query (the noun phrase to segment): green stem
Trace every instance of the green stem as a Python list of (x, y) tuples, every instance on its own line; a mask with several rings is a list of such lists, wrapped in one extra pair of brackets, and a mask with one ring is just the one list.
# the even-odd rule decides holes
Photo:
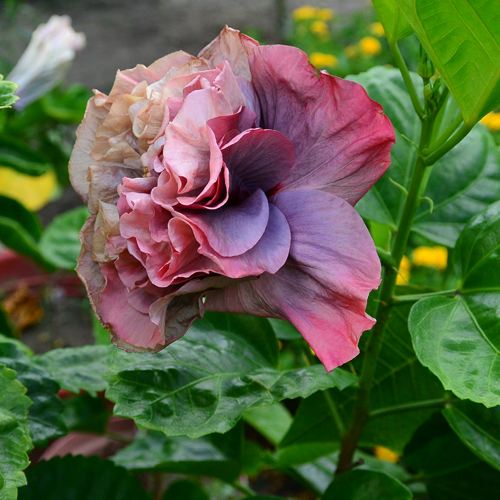
[(339, 431), (340, 435), (344, 435), (346, 431), (344, 423), (338, 410), (336, 405), (331, 396), (327, 388), (323, 393), (328, 407), (333, 418)]
[(389, 44), (397, 65), (401, 73), (409, 94), (415, 110), (417, 114), (422, 119), (424, 115), (424, 110), (417, 95), (416, 90), (414, 85), (410, 74), (405, 62), (401, 54), (399, 47), (395, 41), (393, 42), (389, 41)]
[(240, 491), (246, 495), (247, 496), (256, 496), (257, 494), (251, 487), (243, 485), (240, 481), (237, 480), (230, 484), (234, 487), (234, 488)]
[(436, 141), (432, 146), (434, 150), (436, 150), (443, 146), (463, 123), (463, 119), (461, 114), (459, 114), (448, 127), (442, 135)]
[(425, 157), (425, 165), (432, 165), (452, 149), (466, 137), (471, 130), (473, 126), (464, 123), (460, 128), (446, 143), (441, 146), (437, 148), (433, 148)]
[(410, 411), (440, 408), (444, 407), (451, 402), (450, 400), (442, 398), (436, 399), (423, 401), (398, 405), (390, 407), (374, 410), (369, 412), (369, 418), (375, 418), (392, 414), (406, 412)]
[(453, 290), (448, 290), (432, 292), (419, 294), (411, 294), (407, 295), (393, 296), (392, 300), (395, 305), (402, 303), (413, 302), (423, 299), (427, 298), (431, 298), (439, 296), (451, 296), (455, 295), (457, 291), (456, 289), (451, 289)]
[(380, 259), (382, 264), (386, 267), (395, 267), (395, 263), (391, 253), (377, 246), (376, 249), (378, 255)]
[[(419, 206), (426, 179), (426, 167), (423, 157), (419, 154), (417, 158), (395, 239), (392, 254), (396, 266), (387, 269), (383, 280), (376, 317), (377, 322), (371, 332), (364, 357), (360, 380), (360, 385), (350, 427), (342, 440), (341, 449), (336, 475), (344, 473), (352, 467), (353, 458), (363, 431), (369, 419), (369, 398), (375, 379), (375, 373), (386, 327), (390, 318), (392, 304), (399, 266), (407, 246), (413, 220)], [(435, 113), (422, 119), (422, 124), (419, 151), (423, 151), (430, 141), (435, 115)]]

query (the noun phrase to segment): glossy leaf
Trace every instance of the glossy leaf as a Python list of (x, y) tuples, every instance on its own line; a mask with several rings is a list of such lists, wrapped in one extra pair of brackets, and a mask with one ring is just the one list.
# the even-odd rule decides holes
[(89, 214), (86, 207), (82, 206), (68, 211), (61, 215), (56, 217), (45, 230), (40, 242), (40, 250), (45, 259), (56, 267), (61, 269), (74, 270), (76, 267), (76, 261), (81, 249), (81, 244), (79, 238), (79, 233), (85, 221)]
[(460, 106), (465, 122), (473, 125), (483, 116), (500, 104), (500, 26), (498, 22), (498, 2), (494, 0), (396, 0), (401, 9), (414, 29), (422, 44)]
[(162, 500), (210, 500), (208, 493), (204, 490), (199, 484), (192, 481), (184, 480), (180, 480), (171, 484), (165, 494)]
[(49, 373), (53, 380), (58, 382), (61, 388), (77, 394), (82, 390), (86, 391), (91, 395), (95, 396), (98, 391), (102, 391), (106, 389), (107, 385), (103, 378), (103, 374), (106, 368), (106, 358), (108, 354), (108, 346), (88, 346), (69, 348), (55, 349), (34, 358), (34, 363), (43, 368)]
[(327, 375), (323, 366), (317, 365), (299, 369), (281, 371), (274, 369), (258, 351), (243, 338), (233, 333), (215, 330), (209, 323), (198, 321), (183, 338), (157, 354), (129, 354), (113, 349), (108, 359), (109, 370), (106, 375), (109, 386), (106, 396), (116, 403), (115, 414), (134, 419), (138, 425), (151, 429), (164, 431), (170, 436), (186, 435), (193, 438), (214, 432), (225, 432), (235, 425), (245, 410), (267, 406), (286, 398), (306, 397), (314, 392), (330, 387), (344, 388), (356, 382), (356, 377), (345, 371), (337, 369)]
[(322, 500), (411, 500), (413, 497), (410, 491), (404, 485), (394, 478), (384, 473), (357, 469), (347, 472), (337, 477), (323, 495)]
[(0, 74), (0, 109), (11, 107), (20, 97), (14, 95), (14, 93), (17, 89), (18, 85), (12, 82), (8, 81), (4, 81), (2, 76)]
[(76, 397), (71, 397), (63, 401), (64, 410), (62, 416), (64, 422), (68, 429), (78, 431), (100, 433), (104, 433), (112, 410), (107, 408), (103, 399), (91, 397), (87, 394)]
[(500, 290), (498, 286), (500, 275), (500, 203), (495, 203), (472, 220), (464, 229), (457, 243), (454, 255), (455, 270), (462, 284), (460, 293), (453, 298), (440, 297), (421, 300), (413, 306), (409, 320), (409, 326), (417, 354), (421, 362), (437, 375), (445, 387), (463, 399), (467, 399), (490, 406), (500, 405)]
[(443, 412), (450, 426), (471, 451), (475, 453), (479, 458), (485, 461), (495, 468), (500, 469), (500, 407), (492, 408), (488, 409), (483, 406), (466, 401), (457, 402), (447, 407)]
[(303, 337), (293, 325), (286, 321), (274, 318), (270, 318), (269, 320), (277, 338), (281, 340), (301, 340)]
[[(421, 203), (415, 218), (412, 230), (441, 245), (453, 247), (463, 227), (478, 212), (500, 198), (500, 162), (498, 150), (491, 136), (482, 126), (478, 126), (456, 147), (435, 164), (424, 194), (433, 201), (433, 210), (428, 202)], [(391, 153), (391, 167), (355, 208), (364, 218), (395, 228), (401, 218), (405, 195), (392, 181), (408, 189), (416, 154), (415, 144), (419, 143), (420, 121), (414, 110), (409, 96), (405, 89), (399, 71), (380, 67), (376, 67), (365, 73), (351, 78), (364, 86), (372, 99), (380, 103), (391, 120), (396, 130), (396, 142)], [(411, 74), (419, 95), (423, 93), (421, 80), (417, 75)]]
[(42, 461), (27, 471), (27, 486), (19, 490), (19, 500), (60, 500), (64, 499), (79, 500), (150, 500), (150, 496), (142, 489), (139, 479), (129, 474), (125, 469), (115, 466), (111, 461), (104, 461), (95, 456), (89, 457), (68, 455), (62, 458), (56, 457), (46, 461)]
[(28, 414), (28, 421), (33, 443), (37, 446), (46, 446), (47, 440), (65, 435), (67, 430), (62, 419), (63, 406), (57, 395), (59, 388), (58, 384), (53, 381), (45, 370), (33, 364), (27, 353), (17, 346), (15, 342), (0, 335), (0, 363), (17, 372), (17, 379), (27, 390), (27, 395), (32, 401)]
[(51, 164), (47, 157), (38, 151), (31, 148), (23, 142), (13, 138), (3, 135), (0, 139), (0, 166), (9, 167), (21, 173), (34, 176), (39, 176), (51, 169)]
[(373, 0), (373, 4), (377, 13), (378, 17), (384, 28), (385, 34), (389, 40), (396, 41), (408, 36), (413, 33), (413, 29), (397, 4), (396, 0)]
[[(371, 408), (381, 412), (395, 406), (418, 403), (441, 398), (444, 394), (444, 389), (436, 377), (419, 363), (412, 346), (407, 324), (410, 305), (401, 305), (394, 308), (386, 331), (380, 356), (371, 397)], [(349, 420), (357, 393), (356, 389), (349, 389), (343, 392), (329, 391), (340, 417), (335, 420), (328, 402), (322, 393), (317, 393), (304, 401), (298, 411), (290, 430), (280, 444), (280, 449), (289, 453), (294, 452), (290, 447), (310, 443), (312, 452), (316, 451), (324, 454), (328, 447), (340, 443), (342, 431), (339, 427), (339, 419), (345, 426)], [(363, 433), (361, 440), (361, 446), (382, 445), (400, 453), (411, 438), (412, 434), (431, 414), (434, 410), (424, 409), (379, 416), (370, 420)], [(357, 372), (360, 368), (360, 358), (352, 361)]]
[(185, 437), (171, 438), (160, 432), (152, 431), (146, 436), (137, 438), (132, 444), (118, 452), (112, 459), (114, 463), (134, 472), (153, 471), (158, 471), (216, 477), (228, 482), (236, 480), (240, 472), (241, 464), (237, 457), (230, 457), (214, 444), (210, 437), (204, 437), (193, 440)]
[(204, 316), (204, 320), (212, 325), (215, 329), (232, 332), (243, 338), (253, 347), (275, 368), (278, 364), (278, 342), (273, 328), (267, 318), (253, 316), (241, 314), (227, 314), (223, 313), (207, 312)]
[(23, 471), (30, 464), (27, 453), (32, 447), (28, 425), (27, 415), (31, 400), (25, 395), (26, 390), (16, 378), (16, 373), (0, 364), (0, 476), (4, 479), (0, 483), (0, 499), (5, 500), (15, 500), (17, 496), (17, 488), (27, 483)]
[(59, 88), (54, 89), (46, 94), (41, 99), (41, 105), (45, 113), (50, 117), (62, 122), (73, 123), (78, 123), (82, 121), (88, 100), (92, 97), (92, 93), (84, 86), (77, 84), (73, 84), (63, 91)]

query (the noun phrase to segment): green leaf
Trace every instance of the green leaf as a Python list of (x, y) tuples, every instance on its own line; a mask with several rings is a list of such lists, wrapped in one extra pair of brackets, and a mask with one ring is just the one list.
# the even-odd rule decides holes
[(2, 334), (6, 336), (11, 338), (15, 338), (15, 333), (14, 328), (7, 314), (1, 304), (0, 305), (0, 334)]
[(11, 107), (20, 97), (14, 95), (14, 94), (18, 87), (18, 85), (12, 82), (8, 81), (4, 81), (2, 75), (0, 75), (0, 109), (7, 108)]
[(281, 340), (299, 340), (303, 339), (302, 335), (298, 331), (293, 325), (286, 321), (278, 319), (271, 318), (267, 320), (269, 321), (274, 331), (277, 338)]
[(273, 367), (277, 367), (278, 363), (278, 344), (274, 329), (268, 319), (266, 318), (240, 314), (231, 314), (211, 312), (207, 312), (204, 316), (204, 320), (212, 325), (215, 329), (232, 332), (243, 338), (261, 354)]
[(88, 100), (92, 97), (92, 93), (85, 87), (79, 84), (72, 84), (67, 89), (63, 90), (59, 88), (54, 89), (46, 94), (41, 99), (41, 104), (44, 111), (48, 116), (62, 122), (73, 123), (80, 123), (83, 119)]
[(39, 176), (45, 173), (52, 168), (51, 164), (47, 157), (40, 152), (31, 148), (23, 142), (17, 139), (3, 135), (0, 139), (0, 166), (9, 167), (23, 174), (34, 176)]
[(411, 500), (413, 497), (411, 492), (404, 485), (394, 478), (384, 473), (359, 469), (344, 473), (336, 478), (323, 495), (322, 500)]
[(63, 401), (64, 410), (62, 417), (64, 422), (68, 429), (72, 430), (97, 433), (100, 434), (105, 433), (108, 422), (111, 412), (107, 407), (103, 399), (91, 397), (87, 394), (76, 397), (71, 397)]
[(184, 480), (180, 480), (171, 484), (165, 494), (162, 500), (210, 500), (208, 493), (202, 488), (199, 484), (192, 481)]
[[(439, 244), (453, 248), (462, 228), (476, 213), (500, 198), (500, 162), (498, 150), (490, 134), (482, 126), (478, 126), (457, 146), (436, 163), (423, 196), (433, 199), (434, 207), (432, 214), (429, 204), (422, 203), (415, 218), (412, 230)], [(395, 228), (400, 220), (406, 195), (391, 180), (408, 189), (417, 152), (415, 144), (419, 142), (420, 130), (420, 121), (415, 112), (399, 71), (376, 66), (365, 73), (349, 78), (363, 85), (372, 99), (380, 103), (396, 129), (396, 142), (391, 153), (391, 167), (359, 203), (356, 207), (360, 214), (366, 219)], [(421, 78), (412, 73), (412, 77), (419, 96), (423, 91)]]
[(258, 408), (248, 411), (243, 414), (243, 418), (246, 423), (250, 425), (259, 432), (271, 443), (275, 445), (281, 441), (288, 431), (293, 421), (292, 417), (284, 405), (279, 402), (266, 408)]
[(456, 436), (441, 413), (434, 413), (416, 432), (404, 450), (404, 462), (412, 469), (427, 478), (444, 475), (470, 467), (480, 462)]
[(98, 391), (102, 391), (106, 389), (107, 385), (103, 377), (104, 372), (106, 369), (106, 358), (108, 354), (108, 346), (89, 346), (55, 349), (34, 357), (34, 363), (43, 368), (49, 373), (52, 379), (58, 382), (61, 388), (77, 394), (82, 390), (87, 391), (91, 396), (96, 396)]
[(473, 126), (483, 116), (500, 104), (500, 29), (497, 18), (498, 14), (498, 2), (494, 0), (395, 0), (411, 24), (422, 44), (460, 106), (465, 122)]
[[(375, 382), (371, 396), (371, 410), (384, 411), (396, 406), (418, 403), (443, 397), (445, 391), (437, 378), (419, 363), (412, 346), (407, 326), (410, 305), (401, 305), (394, 308), (386, 330), (375, 376)], [(280, 445), (282, 452), (292, 453), (295, 446), (309, 444), (311, 450), (323, 454), (339, 444), (343, 433), (339, 425), (339, 420), (345, 427), (349, 421), (357, 393), (356, 389), (349, 389), (343, 392), (329, 391), (339, 417), (335, 418), (331, 408), (323, 393), (318, 393), (304, 400), (297, 413), (290, 429)], [(389, 414), (370, 419), (363, 433), (361, 440), (361, 446), (383, 445), (400, 454), (415, 431), (434, 411), (429, 409), (420, 409), (396, 414)], [(353, 364), (357, 372), (360, 368), (360, 359), (354, 359)]]
[(68, 211), (61, 215), (56, 217), (46, 229), (40, 241), (40, 250), (45, 259), (56, 267), (61, 269), (74, 270), (77, 264), (76, 260), (81, 250), (81, 245), (79, 237), (79, 233), (86, 219), (89, 215), (87, 208), (83, 206)]
[(160, 432), (152, 431), (147, 436), (137, 438), (132, 444), (118, 452), (112, 459), (114, 463), (134, 472), (149, 471), (158, 471), (216, 477), (228, 482), (232, 482), (237, 479), (241, 469), (241, 464), (239, 460), (229, 456), (216, 446), (209, 436), (200, 438), (194, 440), (184, 437), (171, 438)]
[(22, 471), (30, 464), (27, 453), (32, 447), (28, 426), (27, 413), (31, 402), (29, 398), (25, 396), (26, 390), (16, 379), (16, 373), (0, 364), (0, 476), (4, 479), (0, 483), (0, 499), (5, 500), (15, 500), (17, 496), (17, 488), (27, 483)]
[(0, 241), (6, 246), (23, 255), (30, 257), (36, 262), (42, 264), (45, 268), (49, 265), (45, 260), (41, 254), (38, 247), (38, 240), (42, 233), (41, 225), (37, 216), (29, 211), (21, 204), (15, 200), (0, 195)]
[(33, 402), (28, 413), (28, 421), (33, 443), (37, 446), (46, 446), (47, 440), (65, 435), (67, 430), (62, 419), (63, 406), (57, 395), (59, 388), (58, 384), (54, 382), (46, 371), (39, 367), (33, 365), (32, 361), (25, 351), (18, 347), (16, 342), (0, 335), (0, 363), (17, 372), (17, 379), (27, 390), (27, 395)]
[(413, 32), (412, 28), (408, 21), (401, 11), (397, 4), (396, 0), (373, 0), (373, 4), (377, 13), (378, 17), (384, 28), (385, 33), (388, 39), (392, 41), (396, 41), (412, 34)]
[(462, 399), (467, 399), (490, 406), (500, 405), (500, 338), (498, 334), (500, 327), (500, 253), (500, 202), (497, 202), (479, 214), (466, 226), (457, 242), (454, 254), (454, 263), (456, 272), (462, 284), (460, 292), (453, 298), (438, 297), (421, 300), (413, 306), (409, 320), (409, 324), (414, 346), (420, 361), (436, 375), (447, 389), (451, 390)]
[(164, 350), (154, 355), (147, 354), (127, 354), (114, 349), (108, 359), (109, 370), (105, 376), (110, 386), (105, 396), (116, 403), (115, 414), (134, 419), (138, 425), (154, 430), (162, 430), (170, 436), (186, 435), (193, 438), (214, 432), (225, 432), (235, 425), (245, 410), (268, 406), (287, 398), (305, 397), (317, 391), (330, 387), (344, 388), (356, 382), (356, 376), (337, 368), (328, 375), (322, 366), (317, 365), (299, 369), (278, 371), (245, 339), (231, 332), (217, 331), (208, 323), (199, 321), (190, 330), (187, 335)]
[(485, 461), (495, 468), (500, 469), (500, 407), (492, 408), (488, 409), (483, 406), (466, 401), (461, 401), (448, 406), (443, 412), (450, 426), (471, 451), (472, 451), (481, 459)]
[(27, 486), (19, 490), (19, 500), (60, 500), (64, 499), (79, 500), (150, 500), (150, 496), (142, 489), (139, 479), (129, 474), (125, 469), (115, 466), (111, 461), (104, 461), (95, 456), (88, 457), (68, 455), (62, 458), (56, 457), (47, 461), (43, 461), (27, 471)]

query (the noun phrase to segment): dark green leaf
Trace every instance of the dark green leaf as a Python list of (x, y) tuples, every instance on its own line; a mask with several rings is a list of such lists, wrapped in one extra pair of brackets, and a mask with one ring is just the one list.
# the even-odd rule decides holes
[(7, 314), (3, 308), (1, 304), (0, 305), (0, 334), (2, 334), (13, 339), (15, 336), (14, 328)]
[(0, 74), (0, 109), (11, 107), (20, 97), (14, 95), (14, 93), (17, 89), (18, 85), (12, 82), (8, 81), (4, 81), (2, 76)]
[(373, 0), (373, 4), (377, 12), (379, 19), (383, 26), (386, 35), (389, 40), (396, 41), (401, 39), (413, 33), (412, 28), (408, 21), (401, 11), (395, 0)]
[(500, 203), (495, 203), (476, 217), (465, 227), (458, 240), (454, 254), (455, 269), (462, 284), (460, 293), (453, 298), (438, 297), (421, 300), (413, 306), (409, 320), (409, 326), (416, 351), (420, 361), (439, 377), (445, 388), (452, 390), (457, 396), (490, 406), (500, 405), (500, 338), (498, 334), (500, 327)]
[(180, 480), (171, 484), (165, 494), (162, 500), (210, 500), (209, 495), (203, 489), (199, 484), (192, 481), (184, 480)]
[(396, 0), (398, 4), (414, 29), (422, 44), (460, 106), (465, 122), (474, 125), (477, 120), (500, 104), (500, 29), (497, 18), (499, 6), (497, 0), (439, 0)]
[(209, 436), (200, 438), (194, 440), (184, 437), (171, 438), (160, 432), (152, 431), (147, 436), (137, 438), (130, 446), (118, 452), (112, 459), (114, 463), (129, 470), (138, 472), (143, 471), (160, 471), (216, 477), (228, 482), (236, 481), (241, 469), (240, 460), (230, 456), (218, 447)]
[(288, 322), (283, 320), (270, 318), (269, 320), (277, 338), (281, 340), (300, 340), (303, 338), (296, 328)]
[(475, 464), (479, 461), (457, 437), (448, 424), (441, 413), (434, 413), (416, 432), (404, 450), (404, 461), (411, 469), (429, 478), (443, 475), (469, 467)]
[(215, 329), (232, 332), (243, 338), (263, 356), (273, 367), (277, 367), (278, 363), (278, 342), (272, 326), (267, 318), (245, 315), (208, 312), (204, 316), (204, 320), (212, 325)]
[(94, 456), (88, 457), (68, 455), (62, 458), (56, 457), (48, 461), (42, 461), (34, 467), (29, 469), (27, 473), (27, 486), (19, 490), (19, 500), (146, 500), (150, 500), (150, 496), (141, 488), (139, 479), (129, 474), (125, 469), (115, 466), (111, 461), (104, 461)]
[(38, 151), (30, 148), (28, 145), (16, 139), (4, 135), (0, 139), (0, 165), (4, 167), (9, 167), (21, 173), (33, 176), (39, 176), (51, 169), (51, 164), (47, 157)]
[(22, 385), (27, 388), (27, 395), (33, 402), (29, 409), (28, 416), (28, 421), (33, 443), (37, 446), (45, 446), (48, 439), (56, 438), (66, 434), (67, 430), (62, 419), (63, 406), (57, 395), (59, 388), (58, 384), (53, 381), (45, 370), (33, 365), (32, 361), (25, 352), (15, 342), (0, 335), (0, 363), (17, 372), (17, 378)]
[(71, 397), (63, 401), (64, 410), (62, 417), (64, 422), (68, 429), (72, 430), (97, 433), (103, 433), (105, 432), (111, 411), (107, 409), (104, 401), (100, 398), (95, 398), (85, 394), (77, 397)]
[[(407, 327), (407, 319), (410, 306), (402, 305), (394, 308), (386, 331), (380, 356), (371, 397), (371, 410), (383, 411), (396, 406), (431, 400), (442, 397), (445, 393), (442, 385), (430, 371), (420, 365), (411, 344), (411, 340)], [(283, 452), (292, 453), (295, 445), (311, 444), (311, 453), (316, 449), (318, 453), (324, 454), (334, 444), (339, 445), (342, 436), (341, 421), (345, 427), (349, 420), (357, 393), (356, 389), (349, 389), (343, 392), (329, 391), (339, 417), (334, 418), (331, 408), (323, 393), (317, 393), (304, 401), (298, 411), (289, 431), (280, 445)], [(400, 453), (416, 429), (429, 417), (433, 410), (421, 409), (407, 412), (376, 417), (371, 419), (364, 430), (361, 441), (363, 446), (382, 445)], [(358, 371), (360, 360), (355, 359), (353, 363)]]
[(410, 500), (413, 498), (411, 492), (404, 485), (394, 478), (384, 473), (359, 469), (347, 472), (337, 477), (329, 487), (321, 499), (324, 500)]
[(440, 476), (436, 476), (427, 480), (427, 488), (430, 500), (491, 500), (497, 498), (500, 490), (500, 472), (483, 463), (479, 463), (471, 467)]
[(45, 267), (49, 266), (40, 252), (38, 246), (38, 240), (41, 234), (41, 226), (37, 216), (29, 211), (17, 201), (4, 196), (0, 196), (0, 241), (6, 246), (23, 255), (26, 255)]
[(26, 484), (25, 476), (22, 471), (30, 464), (27, 453), (32, 447), (28, 426), (27, 413), (31, 402), (29, 398), (25, 396), (26, 390), (16, 379), (16, 373), (0, 364), (0, 475), (4, 479), (0, 483), (0, 499), (5, 500), (15, 500), (17, 496), (17, 488)]
[(500, 468), (500, 407), (492, 408), (488, 409), (483, 406), (467, 401), (461, 401), (448, 406), (443, 412), (447, 420), (451, 427), (464, 443), (480, 458), (499, 470)]
[(74, 270), (77, 264), (76, 260), (81, 250), (81, 244), (79, 238), (79, 233), (86, 219), (89, 215), (87, 208), (83, 206), (68, 211), (54, 219), (46, 229), (40, 241), (40, 251), (46, 260), (58, 268), (70, 270)]
[(274, 369), (266, 359), (242, 337), (233, 333), (214, 330), (210, 324), (200, 321), (181, 339), (157, 354), (128, 354), (113, 349), (108, 359), (109, 369), (106, 376), (109, 386), (106, 396), (116, 403), (115, 414), (134, 419), (138, 425), (151, 429), (164, 431), (170, 436), (186, 435), (193, 438), (214, 432), (225, 432), (235, 425), (244, 411), (258, 407), (265, 407), (286, 398), (305, 397), (317, 391), (330, 387), (344, 388), (355, 383), (356, 377), (350, 373), (337, 369), (327, 375), (323, 366), (317, 365), (300, 369), (281, 371)]
[(106, 358), (108, 354), (108, 346), (84, 346), (82, 347), (54, 349), (44, 354), (39, 355), (34, 358), (34, 363), (43, 368), (49, 373), (53, 380), (58, 382), (61, 388), (77, 394), (82, 390), (86, 391), (91, 395), (96, 396), (97, 392), (105, 390), (107, 385), (103, 378), (103, 374), (106, 368)]
[[(498, 150), (491, 136), (482, 126), (478, 126), (459, 145), (438, 161), (434, 167), (424, 194), (432, 200), (435, 205), (431, 214), (430, 203), (422, 203), (417, 213), (412, 230), (435, 242), (453, 248), (463, 227), (476, 213), (500, 198), (500, 163)], [(412, 143), (418, 143), (420, 132), (420, 122), (413, 108), (410, 98), (405, 89), (399, 71), (380, 67), (376, 67), (365, 73), (351, 78), (365, 87), (371, 98), (380, 103), (396, 129), (396, 142), (391, 153), (391, 167), (356, 207), (364, 218), (392, 227), (396, 226), (401, 218), (405, 195), (391, 180), (408, 189), (416, 154), (416, 147)], [(422, 94), (422, 81), (417, 75), (412, 75), (418, 94)]]

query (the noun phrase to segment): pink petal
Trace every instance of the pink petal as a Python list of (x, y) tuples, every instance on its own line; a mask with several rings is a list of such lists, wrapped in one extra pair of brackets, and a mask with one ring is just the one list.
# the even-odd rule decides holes
[(275, 45), (257, 47), (249, 58), (253, 84), (259, 97), (262, 110), (261, 127), (268, 129), (278, 130), (291, 140), (295, 148), (296, 162), (288, 178), (278, 187), (278, 191), (301, 189), (315, 189), (327, 191), (346, 200), (353, 205), (365, 194), (387, 169), (390, 164), (390, 150), (395, 139), (394, 130), (389, 120), (383, 113), (381, 106), (370, 99), (359, 84), (319, 72), (310, 64), (305, 53), (293, 47)]
[(279, 318), (289, 320), (298, 329), (329, 371), (355, 357), (359, 352), (357, 345), (362, 332), (372, 327), (374, 320), (365, 314), (367, 299), (370, 291), (377, 288), (380, 282), (380, 263), (371, 236), (359, 215), (347, 202), (328, 193), (317, 191), (297, 191), (278, 194), (272, 201), (283, 212), (291, 229), (292, 239), (289, 261), (274, 275), (266, 273), (255, 280), (228, 287), (217, 293), (206, 292), (205, 310), (242, 313)]

